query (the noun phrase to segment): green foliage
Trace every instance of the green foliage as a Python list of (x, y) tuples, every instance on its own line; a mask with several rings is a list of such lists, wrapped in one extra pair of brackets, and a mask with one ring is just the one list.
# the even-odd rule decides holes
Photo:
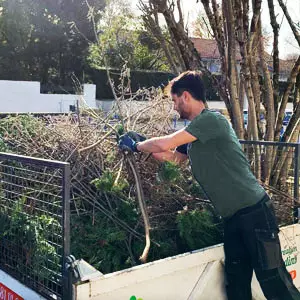
[[(71, 220), (71, 247), (73, 255), (84, 259), (104, 273), (108, 273), (131, 267), (141, 254), (145, 245), (143, 239), (130, 238), (130, 234), (125, 230), (116, 225), (113, 221), (100, 212), (95, 213), (83, 216), (73, 216)], [(185, 212), (178, 215), (176, 224), (172, 230), (151, 230), (151, 238), (160, 244), (160, 248), (153, 244), (149, 255), (149, 261), (160, 259), (165, 257), (172, 256), (185, 251), (189, 251), (206, 247), (222, 242), (222, 233), (219, 225), (215, 223), (212, 215), (207, 211), (199, 211), (195, 210), (190, 212)], [(139, 217), (137, 212), (133, 204), (129, 202), (122, 202), (120, 206), (116, 211), (116, 217), (125, 222), (130, 226), (134, 227)], [(130, 247), (133, 257), (129, 255), (128, 247)], [(139, 230), (135, 227), (138, 232)]]
[[(48, 83), (64, 85), (72, 85), (70, 78), (71, 73), (75, 73), (78, 78), (82, 78), (88, 44), (87, 40), (95, 41), (95, 36), (92, 23), (88, 19), (88, 7), (85, 1), (80, 1), (66, 0), (62, 1), (54, 0), (2, 0), (0, 3), (2, 9), (0, 13), (0, 79), (21, 80), (37, 80), (43, 83)], [(104, 5), (104, 0), (89, 0), (89, 4), (97, 9), (103, 9)]]
[(117, 151), (116, 153), (116, 151), (112, 151), (108, 153), (106, 159), (107, 162), (109, 163), (113, 163), (116, 158)]
[(212, 213), (207, 210), (193, 210), (191, 211), (184, 211), (177, 216), (177, 222), (180, 236), (186, 244), (190, 250), (200, 249), (201, 248), (206, 247), (217, 244), (222, 242), (222, 233), (220, 227), (220, 225), (216, 223), (212, 214)]
[(95, 69), (106, 66), (112, 68), (118, 68), (125, 64), (131, 69), (140, 69), (168, 71), (169, 70), (166, 58), (156, 41), (151, 37), (143, 27), (139, 19), (134, 16), (129, 1), (108, 1), (106, 9), (101, 13), (99, 25), (100, 34), (98, 43), (91, 44), (87, 60), (90, 66)]
[(193, 179), (192, 178), (191, 183), (188, 188), (189, 193), (194, 196), (198, 198), (205, 199), (207, 199), (207, 197), (200, 185), (199, 186), (198, 182)]
[(29, 139), (30, 137), (34, 138), (38, 133), (37, 131), (39, 127), (43, 124), (39, 119), (34, 117), (34, 116), (28, 114), (28, 115), (13, 116), (9, 116), (0, 120), (0, 136), (4, 136), (7, 134), (11, 135), (11, 136), (16, 138), (20, 135), (18, 134), (27, 135)]
[(117, 128), (116, 129), (119, 137), (120, 136), (124, 134), (124, 129), (123, 125), (120, 124), (120, 126), (119, 124)]
[[(81, 216), (72, 216), (71, 221), (71, 245), (72, 253), (75, 257), (79, 257), (84, 259), (104, 273), (109, 273), (131, 267), (138, 262), (139, 257), (144, 249), (145, 243), (144, 239), (138, 239), (133, 237), (124, 229), (118, 225), (104, 214), (100, 212), (96, 212)], [(151, 261), (178, 254), (179, 250), (174, 237), (174, 230), (171, 236), (169, 231), (151, 231), (151, 238), (161, 245), (159, 248), (154, 243), (149, 254), (149, 261)], [(125, 223), (139, 232), (142, 230), (142, 226), (136, 226), (139, 221), (139, 215), (134, 204), (130, 201), (122, 201), (114, 212), (114, 219), (117, 218)], [(133, 258), (129, 253), (130, 246)]]
[[(36, 118), (31, 115), (21, 115), (17, 116), (9, 116), (0, 120), (0, 151), (7, 152), (11, 152), (18, 153), (20, 149), (24, 146), (18, 143), (19, 138), (21, 135), (23, 140), (24, 139), (32, 140), (38, 136), (40, 138), (46, 134), (47, 132), (45, 125), (40, 119)], [(6, 136), (10, 136), (10, 142), (8, 143), (5, 138)], [(19, 147), (15, 147), (17, 143)]]
[(1, 137), (0, 135), (0, 152), (7, 152), (8, 151), (8, 147), (7, 146)]
[[(8, 247), (19, 247), (19, 251), (15, 250), (18, 256), (14, 258), (15, 268), (21, 270), (26, 268), (26, 273), (28, 273), (28, 267), (32, 274), (41, 278), (49, 278), (53, 276), (53, 272), (59, 272), (59, 262), (61, 253), (57, 253), (56, 249), (49, 241), (49, 240), (53, 234), (61, 234), (61, 225), (53, 218), (46, 215), (33, 215), (26, 212), (26, 197), (24, 197), (15, 202), (10, 210), (6, 205), (1, 206), (0, 215), (0, 226), (1, 224), (0, 235), (4, 238), (3, 242), (8, 243)], [(51, 261), (51, 270), (48, 269), (49, 263)]]
[(100, 178), (97, 178), (91, 181), (91, 184), (94, 184), (97, 189), (101, 192), (115, 193), (119, 193), (129, 186), (127, 180), (123, 178), (119, 179), (117, 183), (115, 182), (116, 180), (117, 175), (108, 170), (105, 170), (101, 176)]
[[(81, 217), (73, 216), (71, 220), (71, 244), (72, 254), (76, 256), (84, 259), (102, 272), (107, 273), (133, 266), (126, 244), (128, 237), (126, 231), (116, 226), (116, 224), (101, 213), (98, 212), (94, 214), (82, 216)], [(119, 217), (133, 225), (135, 220), (137, 219), (137, 212), (132, 208), (130, 203), (126, 202), (122, 202), (117, 212), (124, 212), (123, 216), (119, 215)]]
[(175, 182), (179, 181), (182, 177), (182, 172), (179, 166), (176, 164), (172, 162), (164, 162), (161, 167), (159, 171), (158, 176), (159, 181), (167, 182), (172, 183), (170, 182)]

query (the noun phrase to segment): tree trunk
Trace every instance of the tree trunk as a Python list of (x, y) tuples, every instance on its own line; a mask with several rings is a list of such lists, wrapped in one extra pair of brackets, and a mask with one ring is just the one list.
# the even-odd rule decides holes
[[(290, 168), (291, 162), (292, 162), (291, 158), (293, 154), (292, 150), (288, 150), (280, 154), (280, 157), (277, 162), (273, 169), (273, 174), (271, 183), (274, 187), (278, 186), (279, 181), (281, 178), (281, 176), (286, 176), (287, 173)], [(290, 138), (289, 142), (297, 142), (299, 136), (300, 128), (300, 124), (299, 117), (297, 123), (294, 129), (294, 130), (290, 136)], [(285, 181), (281, 181), (281, 183), (285, 184)]]
[(287, 141), (288, 143), (290, 136), (291, 138), (292, 133), (295, 131), (295, 127), (297, 127), (300, 119), (300, 102), (298, 102), (294, 108), (293, 114), (285, 131), (282, 138), (283, 141)]
[(259, 139), (263, 139), (263, 133), (260, 124), (260, 109), (261, 97), (260, 86), (257, 67), (258, 56), (257, 52), (258, 48), (258, 38), (256, 38), (255, 43), (253, 46), (252, 52), (249, 56), (250, 69), (251, 77), (253, 87), (254, 103), (255, 101), (256, 116), (258, 132)]
[(277, 111), (279, 102), (279, 51), (278, 47), (279, 35), (279, 29), (280, 27), (276, 20), (276, 17), (274, 9), (274, 5), (273, 0), (268, 0), (268, 4), (269, 10), (270, 15), (271, 25), (273, 29), (273, 36), (274, 34), (273, 41), (273, 83), (274, 103), (274, 107), (275, 111)]
[(293, 68), (292, 69), (290, 76), (287, 82), (287, 87), (281, 99), (281, 104), (278, 113), (274, 139), (279, 141), (280, 135), (280, 129), (281, 129), (285, 111), (290, 94), (296, 82), (297, 77), (300, 71), (300, 56), (299, 56)]
[[(267, 65), (265, 61), (265, 54), (264, 47), (262, 39), (260, 39), (258, 47), (259, 47), (260, 64), (263, 72), (264, 80), (264, 85), (265, 95), (264, 100), (266, 111), (266, 124), (265, 141), (274, 141), (274, 132), (275, 116), (274, 101), (274, 97), (270, 74)], [(265, 177), (264, 179), (266, 184), (269, 184), (271, 173), (272, 166), (274, 161), (273, 157), (275, 152), (272, 147), (266, 147), (266, 158), (264, 164), (264, 173)], [(261, 25), (260, 28), (261, 30)]]
[(295, 89), (293, 103), (293, 105), (294, 111), (297, 105), (300, 101), (300, 72), (299, 72), (296, 79)]
[(228, 44), (228, 67), (230, 82), (231, 105), (234, 116), (233, 126), (237, 135), (240, 139), (244, 139), (244, 130), (243, 121), (239, 99), (238, 95), (239, 95), (238, 91), (239, 85), (237, 81), (236, 58), (236, 51), (235, 28), (235, 21), (233, 13), (232, 2), (231, 0), (227, 0), (225, 5), (225, 9), (227, 20)]

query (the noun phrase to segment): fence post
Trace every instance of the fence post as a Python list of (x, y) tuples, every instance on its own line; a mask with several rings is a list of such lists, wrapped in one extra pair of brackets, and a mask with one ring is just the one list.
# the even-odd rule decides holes
[(67, 267), (67, 258), (70, 254), (70, 165), (65, 163), (63, 170), (62, 182), (63, 190), (62, 189), (63, 197), (63, 267), (63, 299), (70, 300), (72, 299), (72, 292), (71, 271)]
[[(297, 200), (298, 202), (300, 201), (299, 192), (299, 185), (300, 167), (300, 143), (298, 143), (295, 147), (295, 158), (294, 181), (294, 208), (297, 204)], [(298, 223), (299, 221), (300, 211), (300, 207), (298, 207), (294, 209), (294, 219), (295, 223)]]

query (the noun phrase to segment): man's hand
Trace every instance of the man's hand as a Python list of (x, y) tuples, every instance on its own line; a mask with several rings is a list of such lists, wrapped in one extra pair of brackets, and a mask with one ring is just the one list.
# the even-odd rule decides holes
[(137, 142), (130, 137), (129, 134), (125, 134), (121, 136), (118, 143), (119, 148), (124, 151), (138, 152), (137, 147)]

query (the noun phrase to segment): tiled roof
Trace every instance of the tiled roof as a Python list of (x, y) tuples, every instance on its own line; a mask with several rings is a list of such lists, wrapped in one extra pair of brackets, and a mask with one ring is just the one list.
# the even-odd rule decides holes
[[(220, 54), (218, 48), (218, 46), (216, 40), (212, 39), (192, 38), (190, 38), (194, 45), (194, 46), (199, 53), (201, 57), (201, 58), (212, 59), (218, 59), (220, 58)], [(239, 61), (241, 60), (241, 56), (238, 50), (237, 53), (237, 60)], [(237, 45), (237, 51), (239, 48), (238, 43)]]
[[(286, 59), (288, 60), (279, 59), (279, 69), (280, 73), (290, 73), (295, 63), (296, 59)], [(273, 71), (273, 56), (265, 52), (265, 61), (268, 65), (270, 71)]]
[(220, 57), (220, 55), (218, 49), (217, 43), (215, 40), (211, 39), (191, 38), (191, 40), (194, 44), (194, 46), (201, 56), (202, 58), (219, 59)]
[(291, 59), (289, 60), (280, 60), (279, 64), (280, 72), (281, 73), (285, 73), (290, 74), (291, 71), (294, 65), (296, 60)]
[[(206, 59), (220, 59), (220, 55), (218, 49), (217, 42), (213, 39), (191, 38), (190, 38), (199, 54), (200, 54), (201, 58)], [(294, 60), (284, 60), (280, 59), (279, 61), (280, 67), (280, 72), (290, 72), (293, 66), (294, 62)], [(265, 59), (268, 65), (270, 71), (272, 71), (273, 59), (271, 55), (266, 52), (265, 53)], [(237, 44), (237, 61), (241, 61), (241, 56), (239, 52), (239, 47)]]

